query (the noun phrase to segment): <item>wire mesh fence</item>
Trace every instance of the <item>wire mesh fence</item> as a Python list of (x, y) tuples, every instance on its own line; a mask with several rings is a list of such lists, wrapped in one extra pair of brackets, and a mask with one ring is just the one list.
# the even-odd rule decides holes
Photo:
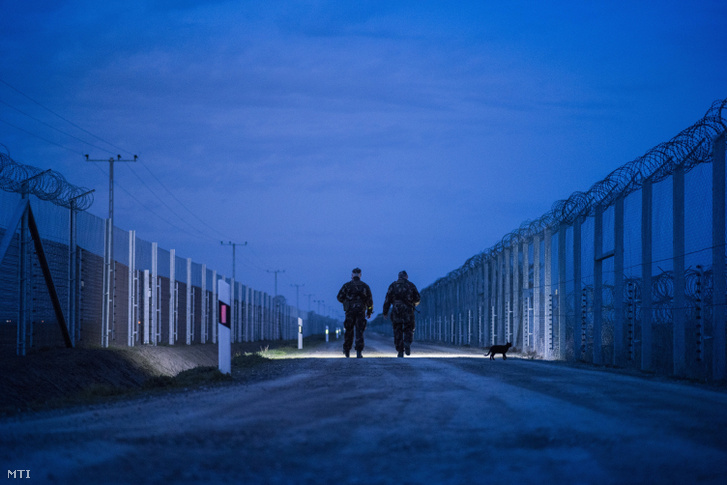
[[(232, 303), (231, 337), (233, 342), (296, 338), (299, 331), (298, 318), (303, 320), (303, 335), (321, 334), (337, 325), (336, 320), (288, 305), (283, 297), (275, 297), (225, 277), (204, 264), (176, 256), (175, 251), (159, 248), (157, 244), (140, 239), (134, 231), (108, 230), (108, 221), (84, 212), (93, 200), (87, 189), (72, 186), (59, 174), (16, 163), (5, 154), (0, 154), (0, 230), (0, 351), (20, 354), (66, 344), (89, 346), (182, 345), (217, 342), (217, 281), (223, 279), (232, 286)], [(109, 257), (109, 233), (113, 238), (113, 258)], [(29, 216), (38, 230), (37, 238), (28, 223)]]
[(469, 259), (464, 265), (422, 290), (422, 302), (417, 320), (419, 338), (484, 347), (508, 342), (534, 358), (559, 359), (638, 368), (651, 372), (704, 379), (725, 379), (727, 355), (725, 325), (725, 117), (726, 99), (714, 103), (701, 120), (633, 161), (620, 167), (586, 191), (573, 193), (568, 199), (554, 203), (552, 210), (535, 221), (527, 221), (493, 247)]

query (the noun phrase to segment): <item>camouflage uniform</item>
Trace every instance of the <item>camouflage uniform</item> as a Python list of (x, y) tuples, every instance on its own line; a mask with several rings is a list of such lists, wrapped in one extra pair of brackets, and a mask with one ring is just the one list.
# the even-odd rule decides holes
[(401, 358), (404, 352), (409, 355), (415, 327), (415, 306), (419, 304), (420, 300), (420, 295), (415, 285), (407, 280), (408, 276), (405, 271), (399, 272), (399, 278), (389, 286), (386, 296), (383, 308), (383, 313), (385, 317), (389, 314), (389, 309), (391, 308), (390, 318), (392, 323), (394, 335), (394, 341), (396, 349)]
[(352, 280), (344, 284), (337, 295), (337, 300), (343, 304), (346, 317), (344, 323), (345, 332), (344, 337), (343, 350), (347, 357), (353, 345), (354, 335), (355, 328), (355, 349), (359, 357), (364, 347), (364, 333), (367, 323), (366, 318), (371, 316), (373, 309), (373, 303), (372, 294), (369, 286), (360, 280), (360, 271), (354, 271)]

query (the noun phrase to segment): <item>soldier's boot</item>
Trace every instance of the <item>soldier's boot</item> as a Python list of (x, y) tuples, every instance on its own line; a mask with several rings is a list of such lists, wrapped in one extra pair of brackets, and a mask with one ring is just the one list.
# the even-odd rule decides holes
[(346, 358), (349, 358), (350, 356), (350, 350), (346, 350), (342, 351), (344, 352)]
[(357, 358), (361, 358), (363, 357), (362, 355), (362, 351), (358, 350), (357, 351)]
[(404, 356), (404, 352), (398, 352), (398, 353), (397, 357), (399, 358), (403, 358)]
[(405, 345), (405, 349), (404, 351), (407, 356), (409, 356), (411, 354), (411, 350), (410, 345)]

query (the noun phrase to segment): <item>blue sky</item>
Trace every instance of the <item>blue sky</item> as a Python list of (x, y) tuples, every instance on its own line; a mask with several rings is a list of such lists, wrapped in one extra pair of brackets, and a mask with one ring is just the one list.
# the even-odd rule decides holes
[(421, 289), (493, 244), (525, 220), (541, 216), (557, 200), (587, 188), (613, 170), (697, 121), (714, 100), (727, 98), (727, 4), (721, 1), (527, 2), (364, 2), (24, 1), (1, 0), (0, 140), (16, 161), (61, 172), (72, 183), (97, 189), (91, 212), (105, 218), (108, 207), (108, 171), (103, 164), (86, 164), (81, 157), (140, 156), (138, 164), (116, 164), (115, 224), (122, 229), (135, 229), (138, 236), (230, 275), (232, 251), (219, 240), (250, 243), (237, 251), (237, 279), (272, 294), (274, 269), (280, 269), (278, 291), (295, 304), (294, 283), (301, 284), (301, 307), (307, 309), (306, 293), (337, 309), (334, 297), (354, 266), (361, 266), (379, 312), (387, 286), (403, 268)]

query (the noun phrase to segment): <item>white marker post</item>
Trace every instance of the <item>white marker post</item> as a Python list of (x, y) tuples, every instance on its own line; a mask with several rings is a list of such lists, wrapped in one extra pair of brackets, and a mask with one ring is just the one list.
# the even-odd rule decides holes
[(298, 317), (298, 349), (303, 349), (303, 334), (302, 330), (303, 326), (303, 319), (300, 317)]
[(218, 369), (224, 374), (231, 374), (231, 310), (230, 285), (222, 279), (218, 281), (218, 306), (219, 310), (218, 315)]
[(329, 342), (329, 327), (327, 324), (325, 327), (325, 341), (328, 342)]

